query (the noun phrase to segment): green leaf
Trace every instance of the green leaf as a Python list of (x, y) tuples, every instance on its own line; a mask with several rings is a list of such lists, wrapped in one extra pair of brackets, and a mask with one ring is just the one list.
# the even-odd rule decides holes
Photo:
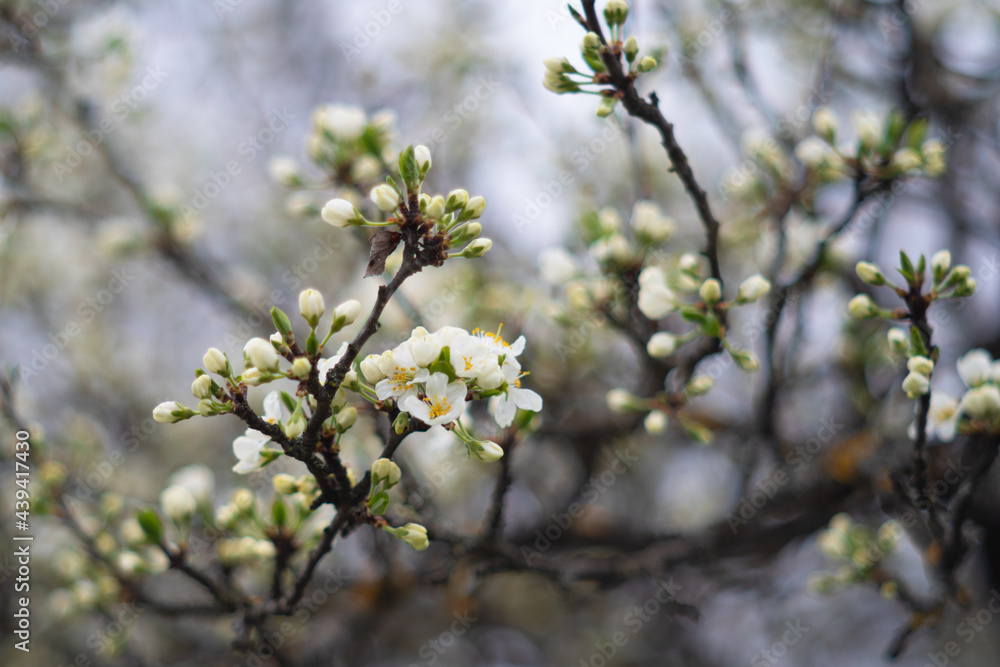
[(926, 270), (926, 263), (925, 256), (921, 253), (916, 270), (915, 276), (920, 280), (917, 282), (922, 282), (924, 278)]
[(914, 280), (914, 268), (911, 261), (905, 252), (906, 251), (900, 250), (900, 262), (901, 266), (898, 270), (907, 282), (911, 284)]
[(296, 410), (297, 406), (295, 399), (286, 391), (282, 390), (279, 394), (280, 399), (286, 408), (290, 413), (294, 412)]
[(275, 525), (280, 527), (286, 525), (288, 514), (288, 510), (280, 496), (276, 496), (272, 508), (272, 517)]
[(409, 145), (400, 155), (399, 160), (400, 173), (409, 193), (415, 193), (419, 191), (420, 182), (419, 169), (416, 159), (413, 145)]
[(156, 544), (162, 543), (163, 530), (161, 520), (153, 508), (147, 507), (138, 511), (136, 517), (139, 524), (145, 534), (151, 543)]
[(707, 322), (706, 314), (695, 308), (682, 308), (680, 312), (682, 317), (686, 320), (702, 326)]
[(924, 343), (919, 329), (916, 325), (912, 325), (910, 329), (911, 348), (915, 356), (928, 356), (928, 351)]
[(377, 515), (384, 514), (390, 503), (389, 495), (383, 491), (374, 495), (367, 503), (372, 514)]
[(898, 109), (893, 109), (890, 113), (887, 119), (884, 140), (884, 146), (894, 147), (898, 144), (906, 128), (906, 120)]
[(292, 327), (289, 319), (285, 313), (276, 307), (272, 307), (271, 314), (272, 319), (277, 330), (284, 336), (292, 334)]
[(911, 122), (907, 130), (905, 140), (905, 145), (910, 148), (919, 152), (926, 136), (929, 126), (929, 120), (926, 118), (918, 118)]
[(308, 358), (315, 358), (319, 353), (319, 342), (315, 334), (315, 331), (311, 331), (306, 342), (306, 350)]

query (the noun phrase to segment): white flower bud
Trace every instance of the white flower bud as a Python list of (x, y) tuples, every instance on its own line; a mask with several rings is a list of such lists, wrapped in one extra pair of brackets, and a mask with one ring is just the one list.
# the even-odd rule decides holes
[(492, 359), (490, 363), (485, 363), (481, 371), (475, 378), (477, 385), (484, 390), (489, 390), (498, 388), (506, 381), (501, 368), (496, 359)]
[(689, 253), (685, 253), (680, 258), (678, 264), (678, 269), (682, 272), (697, 276), (700, 272), (699, 261), (696, 255)]
[(819, 107), (813, 115), (812, 121), (813, 127), (818, 135), (827, 141), (832, 143), (835, 139), (838, 127), (838, 120), (833, 110), (828, 107)]
[(711, 377), (704, 375), (699, 375), (692, 378), (688, 383), (685, 392), (688, 396), (696, 396), (705, 394), (713, 388), (714, 382)]
[(573, 279), (577, 274), (579, 269), (575, 257), (563, 248), (559, 247), (542, 249), (538, 257), (538, 263), (541, 276), (544, 281), (553, 285), (562, 285)]
[(233, 504), (237, 507), (240, 512), (247, 512), (252, 508), (254, 500), (253, 492), (246, 488), (241, 488), (234, 491), (232, 498)]
[(208, 372), (217, 374), (225, 377), (227, 368), (227, 359), (224, 353), (213, 347), (208, 350), (203, 357), (203, 365)]
[(890, 348), (898, 354), (905, 355), (909, 352), (909, 336), (906, 331), (897, 327), (893, 327), (887, 333), (887, 337)]
[(383, 174), (383, 167), (381, 161), (377, 158), (369, 154), (365, 154), (358, 157), (351, 166), (350, 173), (351, 178), (358, 184), (365, 183), (369, 183), (380, 179)]
[(310, 288), (302, 291), (299, 295), (298, 302), (301, 315), (308, 322), (311, 327), (315, 327), (325, 311), (325, 303), (322, 294), (316, 290)]
[(433, 219), (439, 219), (444, 215), (446, 207), (444, 197), (440, 195), (437, 195), (431, 198), (424, 211), (426, 216)]
[(902, 148), (896, 152), (893, 156), (891, 163), (898, 171), (904, 173), (919, 168), (923, 161), (920, 154), (916, 151), (910, 148)]
[(1000, 390), (994, 385), (989, 384), (971, 389), (961, 398), (960, 407), (963, 413), (975, 419), (984, 419), (996, 416), (1000, 409)]
[(250, 386), (259, 386), (264, 380), (263, 375), (260, 370), (254, 367), (246, 369), (242, 375), (242, 381)]
[(245, 344), (244, 351), (248, 356), (253, 367), (257, 368), (261, 371), (276, 372), (278, 369), (280, 358), (278, 354), (271, 343), (261, 338), (252, 338)]
[(383, 212), (389, 212), (395, 210), (400, 202), (400, 197), (394, 188), (387, 184), (382, 184), (372, 189), (369, 196), (372, 202)]
[(853, 116), (854, 125), (863, 150), (869, 150), (875, 147), (882, 139), (883, 131), (881, 119), (873, 113), (869, 112), (856, 112)]
[(432, 162), (430, 149), (424, 145), (418, 145), (414, 147), (414, 152), (417, 164), (420, 171), (424, 172), (430, 169)]
[(419, 551), (426, 549), (429, 545), (429, 541), (426, 528), (420, 524), (412, 523), (408, 523), (394, 531), (396, 535), (413, 549)]
[(301, 380), (307, 379), (311, 370), (311, 364), (307, 357), (297, 357), (293, 362), (290, 371), (291, 376)]
[(305, 429), (307, 424), (304, 416), (300, 409), (295, 411), (284, 425), (283, 430), (286, 436), (291, 439), (299, 437)]
[(380, 458), (373, 462), (371, 469), (372, 483), (374, 484), (384, 479), (384, 488), (388, 489), (395, 485), (401, 479), (401, 472), (399, 466), (394, 462), (387, 458)]
[(387, 376), (383, 373), (380, 367), (381, 355), (370, 354), (360, 362), (360, 370), (367, 382), (373, 385), (377, 383)]
[(196, 398), (203, 399), (209, 399), (212, 395), (212, 381), (210, 375), (199, 375), (193, 382), (191, 386), (192, 393)]
[(280, 155), (272, 157), (269, 161), (267, 166), (269, 173), (273, 179), (281, 185), (290, 186), (294, 186), (302, 183), (299, 171), (298, 166), (294, 159), (287, 156)]
[(754, 274), (743, 281), (740, 286), (738, 292), (738, 298), (740, 301), (750, 303), (769, 293), (772, 284), (769, 281), (758, 274)]
[(176, 485), (186, 488), (192, 495), (199, 506), (210, 507), (215, 496), (215, 481), (213, 472), (210, 468), (202, 464), (192, 464), (175, 471), (168, 480), (168, 485)]
[(909, 398), (915, 399), (922, 395), (927, 394), (929, 390), (929, 380), (927, 376), (922, 374), (911, 372), (904, 379), (901, 386)]
[(951, 256), (949, 250), (942, 250), (935, 253), (931, 259), (931, 264), (932, 272), (936, 280), (944, 277), (950, 269), (951, 265)]
[(334, 318), (335, 322), (342, 322), (341, 326), (347, 326), (353, 323), (359, 317), (361, 310), (361, 303), (357, 300), (351, 299), (337, 306), (334, 313)]
[(321, 216), (324, 221), (335, 227), (342, 228), (353, 224), (356, 220), (360, 220), (360, 216), (355, 207), (348, 201), (344, 199), (332, 199), (325, 204), (321, 211)]
[(615, 388), (608, 391), (606, 397), (606, 403), (611, 411), (620, 414), (628, 412), (636, 408), (636, 398), (629, 392), (622, 388)]
[(272, 480), (273, 487), (277, 493), (284, 495), (290, 495), (298, 491), (298, 482), (295, 477), (286, 473), (279, 473), (274, 476)]
[(499, 460), (503, 455), (503, 450), (497, 443), (487, 440), (483, 440), (471, 444), (467, 447), (471, 457), (475, 458), (480, 461), (489, 463)]
[(314, 110), (312, 119), (315, 127), (326, 130), (336, 139), (343, 141), (353, 141), (361, 136), (367, 122), (366, 114), (362, 108), (356, 106), (340, 105), (328, 105)]
[(857, 275), (865, 283), (878, 286), (886, 283), (886, 279), (878, 266), (872, 263), (862, 261), (857, 263), (856, 268)]
[(851, 315), (857, 319), (864, 319), (874, 317), (878, 315), (878, 309), (867, 294), (858, 294), (849, 301), (848, 308)]
[(601, 45), (600, 39), (596, 33), (592, 32), (587, 32), (582, 43), (582, 48), (585, 50), (593, 50), (599, 48)]
[(468, 244), (461, 254), (463, 257), (474, 258), (482, 256), (492, 248), (492, 242), (490, 239), (478, 238)]
[(186, 407), (175, 401), (167, 401), (161, 403), (154, 408), (153, 413), (153, 417), (156, 422), (163, 423), (174, 423), (185, 418), (184, 416), (172, 414), (175, 412), (182, 412), (186, 411)]
[(647, 72), (652, 70), (656, 68), (658, 63), (657, 63), (656, 59), (651, 56), (645, 56), (639, 60), (637, 68), (639, 72)]
[(666, 429), (668, 425), (668, 419), (666, 414), (660, 410), (651, 410), (644, 420), (644, 427), (647, 432), (652, 435), (657, 435), (663, 433)]
[(807, 137), (796, 146), (795, 150), (795, 154), (798, 160), (808, 167), (816, 168), (822, 165), (826, 159), (828, 147), (822, 140), (816, 137)]
[(336, 416), (336, 422), (340, 429), (345, 430), (353, 426), (356, 421), (358, 415), (357, 408), (350, 406), (342, 409)]
[(709, 278), (703, 282), (699, 290), (699, 295), (703, 302), (708, 305), (712, 305), (718, 302), (722, 296), (721, 286), (718, 280), (714, 278)]
[(457, 189), (448, 193), (446, 200), (446, 207), (448, 210), (463, 209), (469, 201), (469, 193), (463, 189)]
[(565, 57), (552, 57), (544, 60), (543, 62), (548, 72), (555, 74), (575, 73), (577, 71), (569, 62)]
[(759, 369), (759, 361), (755, 355), (749, 350), (733, 350), (731, 354), (735, 362), (740, 369), (749, 372), (753, 372)]
[(907, 365), (908, 370), (912, 373), (928, 376), (932, 373), (934, 366), (933, 361), (926, 357), (922, 356), (914, 356), (908, 360)]
[(470, 219), (476, 219), (481, 217), (486, 207), (486, 200), (481, 196), (476, 196), (469, 199), (465, 207), (463, 217)]
[(649, 340), (647, 344), (647, 351), (653, 358), (664, 358), (674, 353), (677, 347), (677, 339), (673, 334), (666, 332), (656, 332)]
[(166, 515), (178, 523), (188, 518), (195, 512), (197, 505), (195, 498), (187, 488), (179, 485), (172, 485), (164, 489), (160, 495), (160, 504)]
[(202, 416), (207, 417), (217, 414), (217, 408), (213, 401), (208, 399), (203, 399), (198, 402), (197, 409), (198, 413)]
[(653, 243), (661, 243), (669, 239), (674, 233), (673, 223), (667, 218), (663, 216), (659, 208), (655, 203), (641, 199), (634, 205), (630, 222), (632, 228), (640, 238)]

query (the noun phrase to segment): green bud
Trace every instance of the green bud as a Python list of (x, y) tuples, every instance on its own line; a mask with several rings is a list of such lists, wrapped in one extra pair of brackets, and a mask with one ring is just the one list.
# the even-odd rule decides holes
[(292, 332), (292, 327), (289, 319), (285, 313), (276, 307), (272, 307), (271, 312), (272, 319), (277, 330), (279, 332), (284, 336), (289, 336)]
[(633, 36), (628, 37), (623, 46), (623, 50), (627, 60), (630, 63), (634, 62), (639, 50), (637, 39)]

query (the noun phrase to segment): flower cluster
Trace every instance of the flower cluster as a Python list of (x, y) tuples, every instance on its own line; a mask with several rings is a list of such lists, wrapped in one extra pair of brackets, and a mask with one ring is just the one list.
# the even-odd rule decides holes
[[(993, 434), (1000, 433), (1000, 361), (994, 361), (989, 353), (982, 349), (973, 349), (958, 359), (956, 364), (958, 373), (967, 390), (958, 398), (936, 389), (931, 395), (928, 422), (931, 431), (943, 442), (950, 442), (959, 430), (965, 434), (988, 433)], [(890, 332), (890, 343), (897, 351), (903, 346), (898, 341), (901, 330), (893, 328)], [(915, 438), (915, 425), (911, 425), (910, 436)], [(924, 392), (929, 391), (929, 385)]]
[[(445, 195), (429, 195), (421, 192), (421, 186), (432, 164), (430, 150), (422, 146), (410, 146), (399, 154), (399, 172), (404, 185), (400, 185), (389, 175), (386, 183), (372, 188), (369, 197), (373, 204), (389, 218), (385, 221), (369, 221), (352, 202), (341, 198), (329, 200), (320, 212), (323, 220), (335, 227), (360, 226), (409, 228), (419, 230), (425, 239), (423, 247), (436, 249), (440, 254), (433, 263), (438, 264), (451, 257), (473, 258), (483, 256), (492, 246), (491, 240), (480, 237), (482, 226), (477, 220), (483, 215), (486, 207), (485, 199), (479, 195), (471, 197), (465, 189), (456, 189)], [(461, 251), (448, 253), (447, 250), (467, 243)]]
[(521, 378), (525, 375), (517, 358), (524, 351), (525, 341), (523, 336), (508, 344), (500, 334), (475, 330), (471, 333), (461, 328), (446, 326), (431, 334), (422, 327), (414, 328), (409, 339), (398, 346), (379, 355), (368, 355), (360, 364), (360, 375), (369, 385), (362, 384), (362, 393), (378, 401), (393, 400), (402, 414), (431, 426), (449, 426), (466, 445), (471, 457), (486, 461), (496, 460), (502, 456), (502, 449), (494, 443), (477, 439), (461, 424), (460, 419), (470, 399), (489, 399), (491, 412), (497, 424), (506, 427), (512, 425), (517, 408), (532, 412), (541, 411), (542, 399), (537, 393), (521, 386)]
[[(966, 298), (972, 296), (976, 289), (976, 281), (971, 276), (971, 271), (967, 265), (951, 266), (951, 256), (949, 250), (941, 250), (931, 257), (931, 291), (922, 297), (927, 305), (939, 299), (958, 298)], [(857, 276), (864, 282), (874, 286), (885, 286), (891, 288), (901, 297), (905, 298), (908, 291), (890, 281), (876, 264), (862, 261), (856, 265)], [(863, 319), (879, 317), (886, 318), (893, 317), (893, 313), (877, 306), (867, 294), (857, 294), (848, 304), (850, 314), (857, 319)], [(925, 282), (926, 264), (923, 254), (915, 267), (904, 251), (900, 252), (901, 265), (898, 270), (905, 280), (910, 289), (920, 290)]]
[(903, 534), (902, 526), (894, 520), (886, 521), (875, 533), (867, 526), (854, 522), (848, 514), (838, 514), (831, 519), (828, 529), (818, 535), (817, 548), (830, 560), (843, 563), (835, 572), (814, 572), (809, 578), (806, 588), (816, 593), (829, 593), (841, 586), (864, 581), (874, 581), (881, 584), (883, 595), (894, 598), (896, 588), (893, 581), (883, 581), (886, 577), (879, 577), (877, 571), (881, 562), (892, 553)]
[[(591, 73), (578, 71), (565, 57), (556, 57), (545, 60), (546, 72), (543, 85), (549, 90), (558, 94), (584, 92), (601, 95), (601, 101), (596, 114), (602, 118), (611, 114), (620, 97), (620, 92), (609, 86), (612, 82), (602, 56), (608, 55), (620, 64), (621, 54), (625, 55), (628, 67), (625, 74), (629, 80), (634, 80), (642, 73), (648, 72), (656, 68), (658, 62), (650, 55), (639, 57), (639, 47), (635, 36), (623, 40), (623, 26), (630, 8), (625, 0), (609, 0), (603, 15), (610, 29), (610, 42), (604, 42), (596, 32), (587, 32), (581, 45), (581, 55)], [(599, 90), (585, 90), (586, 86), (594, 86)]]

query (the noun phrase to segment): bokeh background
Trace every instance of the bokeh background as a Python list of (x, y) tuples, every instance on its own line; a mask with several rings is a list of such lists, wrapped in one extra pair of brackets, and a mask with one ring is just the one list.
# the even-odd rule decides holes
[[(38, 458), (60, 462), (84, 530), (116, 536), (121, 517), (152, 503), (174, 471), (197, 462), (213, 470), (216, 507), (243, 486), (268, 499), (273, 472), (305, 472), (284, 461), (250, 478), (234, 475), (231, 441), (244, 430), (236, 418), (197, 419), (166, 427), (150, 419), (156, 403), (185, 397), (205, 349), (215, 345), (237, 359), (247, 338), (271, 334), (267, 312), (274, 304), (293, 314), (299, 290), (314, 286), (332, 305), (353, 297), (370, 307), (380, 278), (361, 279), (368, 253), (363, 237), (327, 226), (311, 208), (338, 194), (339, 184), (292, 193), (268, 172), (274, 157), (291, 157), (311, 183), (323, 178), (305, 152), (314, 107), (334, 102), (396, 113), (393, 145), (427, 144), (435, 157), (428, 184), (437, 192), (462, 187), (487, 199), (484, 232), (495, 244), (484, 260), (451, 262), (406, 282), (369, 351), (380, 352), (405, 338), (413, 325), (483, 327), (527, 336), (528, 384), (546, 399), (540, 428), (512, 454), (504, 533), (513, 549), (531, 548), (575, 499), (585, 510), (552, 541), (561, 558), (650, 554), (642, 570), (608, 578), (529, 572), (483, 572), (455, 554), (459, 539), (418, 554), (377, 531), (359, 530), (338, 545), (319, 570), (308, 615), (293, 617), (275, 665), (876, 665), (910, 615), (903, 605), (862, 584), (825, 596), (806, 590), (810, 572), (835, 568), (816, 548), (816, 536), (839, 511), (877, 528), (884, 520), (873, 479), (905, 449), (913, 405), (898, 388), (903, 365), (885, 349), (885, 327), (847, 322), (846, 302), (858, 289), (852, 266), (861, 258), (892, 266), (900, 247), (915, 257), (946, 247), (971, 269), (979, 287), (974, 299), (941, 305), (933, 321), (941, 358), (934, 385), (959, 391), (953, 361), (973, 346), (1000, 353), (997, 82), (1000, 75), (1000, 9), (995, 2), (796, 2), (765, 0), (633, 3), (628, 29), (662, 64), (641, 80), (641, 92), (655, 90), (722, 222), (724, 273), (733, 282), (769, 268), (780, 226), (787, 238), (787, 259), (774, 276), (789, 276), (809, 258), (823, 228), (843, 215), (854, 193), (846, 181), (818, 188), (811, 210), (795, 205), (776, 226), (766, 198), (748, 197), (739, 177), (756, 171), (747, 144), (772, 136), (790, 160), (820, 105), (839, 113), (844, 140), (852, 140), (851, 113), (900, 109), (930, 118), (931, 134), (947, 144), (949, 169), (937, 180), (915, 178), (835, 244), (810, 291), (783, 320), (784, 359), (777, 434), (759, 434), (762, 375), (749, 375), (711, 358), (701, 364), (717, 385), (693, 410), (716, 434), (706, 446), (675, 426), (655, 436), (604, 406), (611, 387), (651, 393), (643, 349), (600, 317), (572, 310), (565, 288), (541, 280), (537, 257), (546, 248), (565, 246), (596, 277), (578, 222), (607, 206), (627, 221), (637, 199), (654, 200), (677, 226), (667, 253), (697, 252), (704, 242), (700, 223), (652, 130), (626, 117), (596, 118), (596, 97), (553, 94), (541, 87), (544, 57), (577, 57), (582, 31), (561, 2), (345, 2), (225, 0), (159, 3), (50, 1), (0, 3), (0, 186), (0, 357), (9, 380), (4, 402), (30, 429)], [(266, 662), (253, 648), (232, 649), (233, 617), (167, 617), (135, 606), (42, 499), (33, 512), (32, 653), (12, 649), (14, 427), (7, 419), (0, 459), (4, 665), (248, 665)], [(443, 535), (476, 535), (490, 506), (498, 468), (474, 463), (448, 434), (410, 437), (399, 452), (414, 492), (399, 499)], [(951, 604), (936, 627), (916, 634), (897, 664), (923, 666), (955, 639), (962, 649), (950, 664), (985, 665), (1000, 661), (1000, 625), (987, 623), (966, 643), (957, 626), (997, 590), (995, 474), (976, 500), (975, 548), (960, 574), (973, 596), (968, 611)], [(794, 446), (832, 429), (820, 454), (765, 509), (768, 539), (709, 540), (731, 530), (726, 519)], [(917, 592), (930, 594), (919, 545), (904, 538), (888, 562)], [(149, 590), (176, 601), (201, 600), (201, 592), (176, 571), (148, 576)], [(359, 429), (344, 459), (362, 473), (382, 446), (373, 428)], [(733, 324), (743, 343), (760, 349), (763, 312), (750, 309)], [(683, 605), (661, 605), (637, 623), (634, 613), (666, 582)], [(849, 478), (833, 478), (830, 451), (851, 457)], [(616, 451), (639, 459), (625, 474), (608, 474)], [(617, 631), (628, 637), (609, 659), (601, 652)], [(243, 577), (250, 590), (262, 579), (249, 568)], [(807, 629), (780, 648), (791, 626)], [(40, 467), (32, 488), (44, 494)]]

